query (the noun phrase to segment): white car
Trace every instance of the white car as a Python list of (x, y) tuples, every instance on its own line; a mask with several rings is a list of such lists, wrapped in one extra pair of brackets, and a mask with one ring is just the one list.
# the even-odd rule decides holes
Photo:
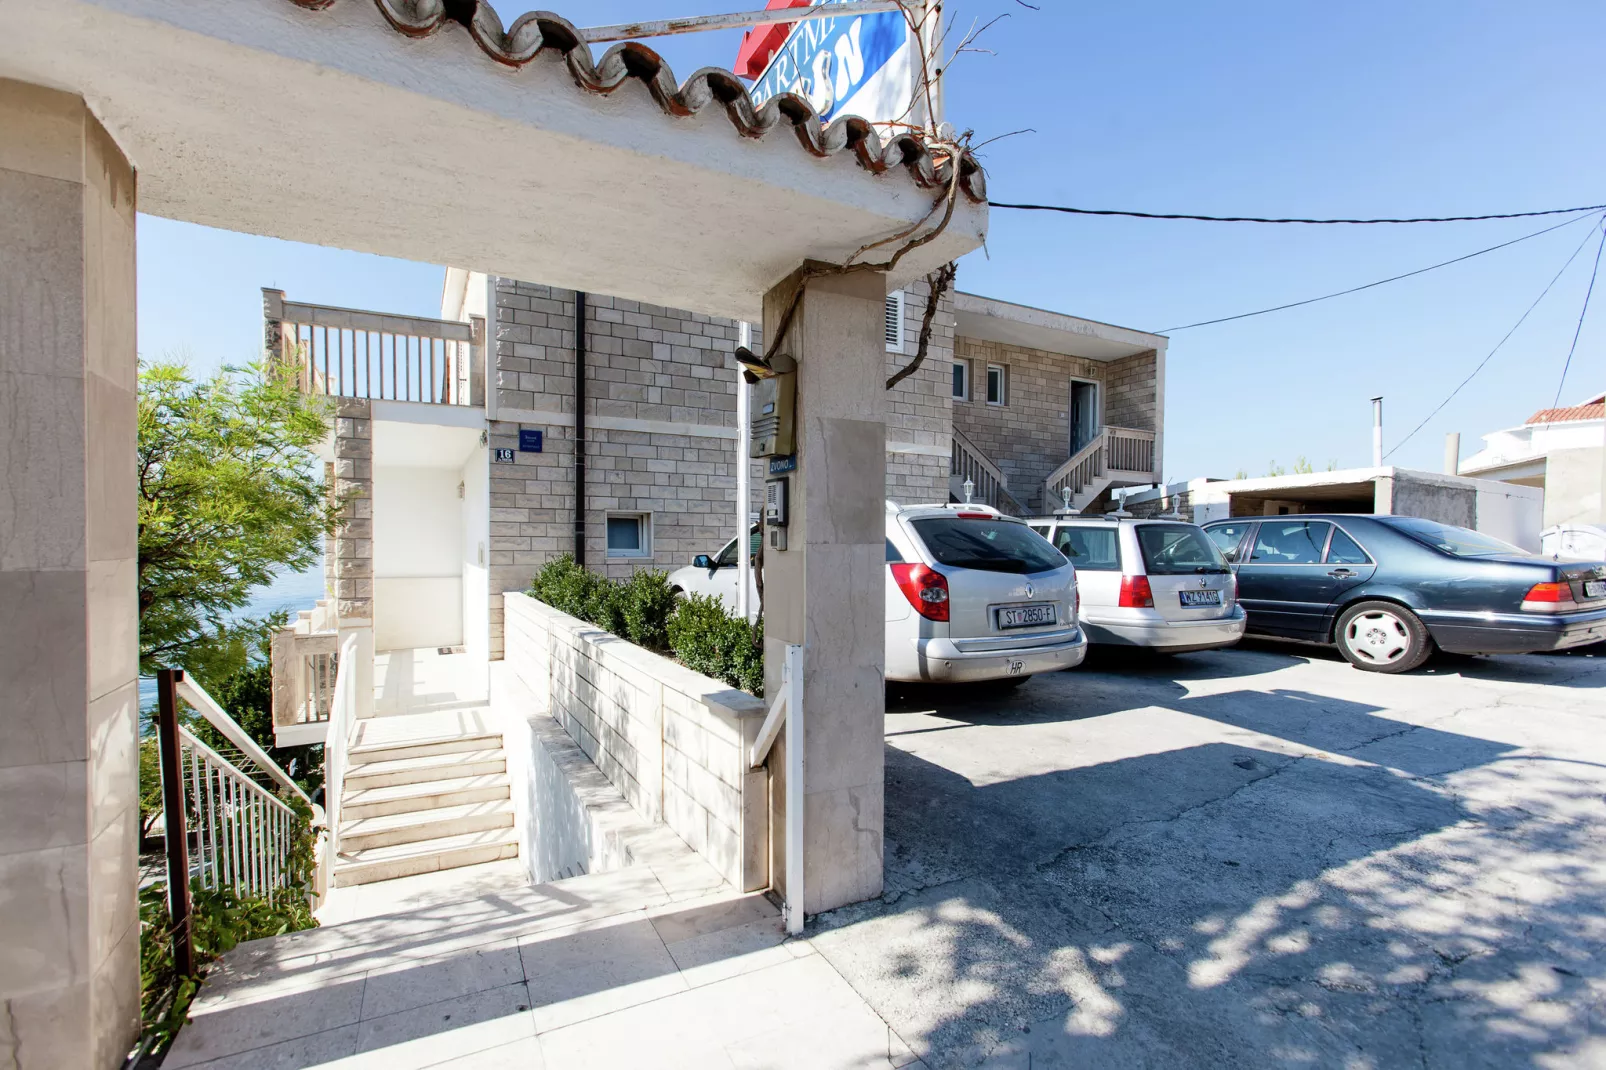
[[(1032, 675), (1074, 667), (1084, 659), (1087, 642), (1078, 623), (1076, 575), (1069, 561), (1022, 522), (983, 505), (927, 505), (904, 507), (886, 504), (886, 677), (889, 681), (1022, 682)], [(671, 572), (670, 583), (676, 590), (715, 596), (735, 608), (737, 540), (732, 539), (716, 556), (698, 555), (692, 566)]]
[(1083, 602), (1081, 620), (1091, 643), (1143, 647), (1170, 654), (1219, 648), (1236, 644), (1244, 634), (1248, 618), (1238, 602), (1235, 577), (1217, 547), (1199, 526), (1182, 521), (1140, 519), (1112, 514), (1088, 515), (1064, 514), (1025, 521), (1076, 565)]

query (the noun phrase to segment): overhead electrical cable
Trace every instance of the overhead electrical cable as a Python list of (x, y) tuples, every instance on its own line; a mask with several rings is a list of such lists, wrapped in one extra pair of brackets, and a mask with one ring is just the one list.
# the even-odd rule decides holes
[(1575, 249), (1533, 302), (1493, 348), (1463, 380), (1416, 426), (1384, 455), (1385, 459), (1401, 448), (1436, 416), (1478, 374), (1503, 347), (1544, 299), (1588, 243), (1593, 230)]
[(1332, 293), (1249, 312), (1162, 329), (1151, 333), (1170, 334), (1183, 330), (1229, 322), (1303, 306), (1359, 292), (1449, 266), (1535, 238), (1591, 217), (1587, 215), (1578, 215), (1573, 218), (1540, 230), (1436, 264)]
[(1564, 366), (1552, 407), (1559, 407), (1562, 391), (1587, 313), (1601, 260), (1602, 249), (1606, 247), (1606, 225), (1603, 225), (1601, 241), (1597, 246), (1593, 268), (1583, 304)]
[(1402, 218), (1285, 218), (1142, 212), (1138, 211), (1091, 209), (1062, 206), (988, 201), (988, 207), (1032, 211), (1042, 211), (1091, 216), (1111, 216), (1143, 219), (1266, 224), (1341, 225), (1412, 224), (1484, 221), (1536, 217), (1606, 210), (1606, 204), (1521, 212), (1458, 216)]

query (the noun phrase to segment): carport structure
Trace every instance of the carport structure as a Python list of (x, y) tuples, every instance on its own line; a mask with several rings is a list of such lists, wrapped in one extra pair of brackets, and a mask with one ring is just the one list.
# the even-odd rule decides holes
[(7, 495), (0, 512), (0, 678), (10, 699), (0, 739), (0, 888), (8, 905), (0, 983), (5, 1044), (22, 1067), (117, 1065), (138, 1026), (136, 473), (135, 212), (432, 263), (449, 263), (746, 320), (761, 320), (772, 338), (808, 263), (843, 264), (869, 242), (929, 233), (951, 201), (946, 226), (887, 271), (817, 276), (785, 346), (799, 364), (799, 449), (788, 551), (768, 583), (769, 643), (805, 646), (808, 782), (805, 851), (810, 913), (881, 891), (882, 763), (881, 732), (880, 644), (856, 638), (880, 634), (881, 504), (885, 422), (883, 308), (885, 292), (980, 245), (987, 224), (982, 174), (970, 158), (935, 155), (915, 135), (884, 142), (858, 119), (825, 127), (798, 97), (779, 97), (757, 112), (730, 73), (704, 69), (680, 84), (652, 50), (618, 45), (597, 62), (569, 23), (550, 15), (523, 16), (507, 31), (487, 4), (436, 0), (41, 0), (8, 8), (0, 52), (0, 384)]

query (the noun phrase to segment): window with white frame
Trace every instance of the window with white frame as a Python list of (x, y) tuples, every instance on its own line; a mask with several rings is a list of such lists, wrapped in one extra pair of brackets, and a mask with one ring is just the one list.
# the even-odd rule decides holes
[(904, 352), (905, 291), (898, 290), (888, 293), (885, 304), (885, 342), (887, 351), (900, 353)]
[(1007, 404), (1008, 385), (1007, 366), (995, 364), (988, 364), (986, 368), (986, 403), (992, 405), (1003, 405)]
[(644, 513), (609, 513), (606, 518), (607, 557), (647, 557), (651, 555), (651, 515)]
[(971, 394), (970, 378), (971, 376), (969, 360), (953, 360), (952, 369), (952, 398), (957, 401), (969, 401)]

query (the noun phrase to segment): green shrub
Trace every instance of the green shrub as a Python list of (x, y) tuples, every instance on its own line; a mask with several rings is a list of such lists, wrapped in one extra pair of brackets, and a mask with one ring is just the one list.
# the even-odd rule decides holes
[(640, 568), (626, 581), (612, 581), (581, 568), (567, 553), (547, 563), (532, 579), (530, 595), (555, 609), (581, 619), (643, 647), (660, 652), (669, 652), (689, 668), (761, 697), (763, 692), (763, 623), (753, 624), (729, 615), (718, 598), (694, 595), (677, 600), (663, 571)]
[(693, 671), (718, 679), (757, 696), (763, 696), (763, 623), (751, 624), (727, 613), (722, 602), (711, 596), (689, 595), (683, 599), (668, 625), (669, 643), (677, 658)]

